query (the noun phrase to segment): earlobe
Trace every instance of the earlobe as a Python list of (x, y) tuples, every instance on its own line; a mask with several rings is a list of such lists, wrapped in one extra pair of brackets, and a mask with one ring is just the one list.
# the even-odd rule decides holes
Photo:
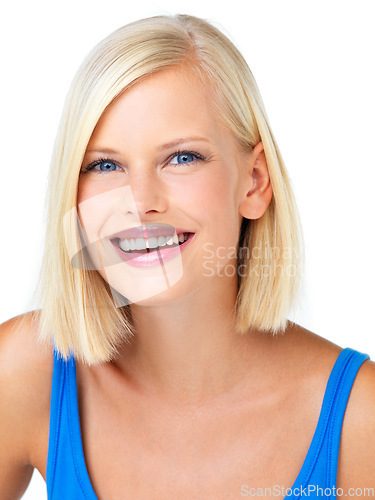
[(243, 197), (239, 207), (239, 211), (242, 216), (248, 219), (258, 219), (264, 214), (272, 198), (272, 187), (267, 163), (262, 142), (259, 142), (254, 148), (251, 155), (247, 169), (247, 177), (245, 180), (245, 189)]

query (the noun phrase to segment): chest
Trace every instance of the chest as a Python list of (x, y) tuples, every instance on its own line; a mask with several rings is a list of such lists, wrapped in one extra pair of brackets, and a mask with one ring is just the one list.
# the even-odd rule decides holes
[[(233, 499), (248, 495), (251, 488), (274, 488), (273, 498), (285, 498), (285, 489), (292, 486), (304, 462), (318, 420), (320, 405), (314, 403), (314, 398), (306, 398), (305, 411), (293, 412), (302, 394), (278, 393), (270, 394), (255, 403), (247, 400), (233, 404), (226, 402), (212, 407), (182, 408), (168, 408), (129, 398), (126, 403), (112, 400), (106, 393), (87, 391), (79, 396), (79, 410), (82, 446), (88, 475), (98, 499), (114, 500), (125, 498), (183, 499), (202, 498)], [(43, 453), (41, 448), (38, 470), (46, 471), (47, 453)]]
[(291, 487), (298, 474), (308, 450), (309, 440), (305, 438), (305, 446), (292, 446), (296, 435), (288, 435), (274, 432), (267, 427), (267, 421), (249, 428), (239, 419), (233, 425), (216, 422), (186, 425), (175, 422), (169, 425), (165, 421), (165, 428), (150, 426), (124, 431), (122, 427), (101, 428), (99, 437), (97, 431), (86, 435), (84, 447), (87, 467), (91, 482), (99, 498), (111, 499), (124, 498), (152, 498), (156, 499), (175, 498), (209, 498), (224, 499), (239, 498), (242, 491), (254, 487), (273, 487), (277, 485)]

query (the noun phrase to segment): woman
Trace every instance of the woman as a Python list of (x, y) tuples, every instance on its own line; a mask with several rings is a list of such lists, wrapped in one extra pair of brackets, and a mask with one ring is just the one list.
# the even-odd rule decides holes
[(328, 498), (373, 485), (375, 476), (374, 451), (375, 367), (366, 354), (336, 345), (286, 319), (298, 296), (302, 242), (298, 214), (289, 180), (250, 70), (235, 46), (211, 24), (191, 16), (156, 16), (127, 25), (110, 35), (93, 50), (77, 73), (66, 102), (52, 160), (49, 193), (49, 217), (40, 286), (42, 308), (1, 325), (1, 446), (3, 450), (0, 488), (4, 499), (20, 498), (36, 466), (46, 480), (49, 499), (190, 498), (234, 498), (271, 495), (275, 498), (306, 496)]

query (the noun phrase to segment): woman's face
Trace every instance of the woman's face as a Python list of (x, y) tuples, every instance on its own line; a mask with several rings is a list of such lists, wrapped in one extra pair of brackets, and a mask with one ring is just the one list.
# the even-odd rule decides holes
[[(180, 70), (170, 69), (157, 72), (141, 81), (119, 96), (103, 113), (88, 144), (80, 175), (78, 189), (78, 211), (80, 222), (86, 233), (89, 251), (100, 274), (116, 290), (132, 303), (153, 304), (182, 296), (218, 277), (238, 281), (233, 269), (236, 264), (236, 249), (242, 218), (238, 208), (243, 191), (241, 162), (244, 158), (234, 137), (210, 108), (212, 96), (210, 88), (197, 81), (189, 70), (184, 68)], [(230, 265), (230, 276), (224, 274), (224, 266)], [(187, 241), (179, 245), (187, 235)]]

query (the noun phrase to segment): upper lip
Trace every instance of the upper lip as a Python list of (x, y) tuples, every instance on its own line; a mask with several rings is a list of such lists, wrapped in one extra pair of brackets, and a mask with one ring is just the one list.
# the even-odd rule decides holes
[(182, 233), (190, 233), (192, 232), (182, 228), (177, 228), (168, 224), (145, 224), (141, 226), (138, 226), (126, 229), (110, 235), (108, 239), (112, 239), (119, 238), (120, 240), (127, 239), (135, 239), (139, 238), (148, 239), (161, 236), (166, 237), (173, 237), (175, 233), (178, 235)]

